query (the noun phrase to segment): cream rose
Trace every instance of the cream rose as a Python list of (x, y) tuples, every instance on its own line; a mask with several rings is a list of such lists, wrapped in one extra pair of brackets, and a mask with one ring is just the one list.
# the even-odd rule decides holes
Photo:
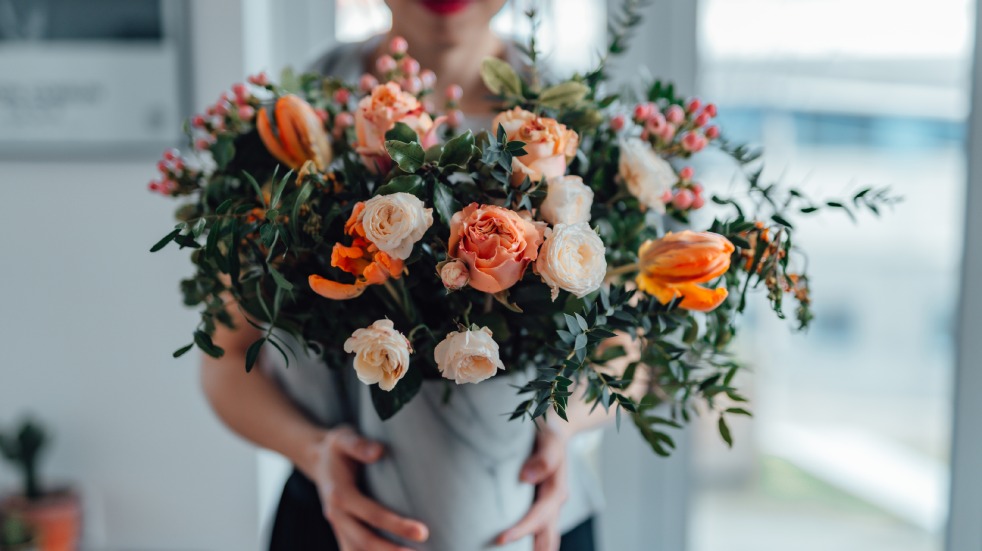
[(548, 183), (547, 194), (539, 210), (541, 218), (552, 225), (563, 224), (574, 224), (590, 221), (594, 194), (593, 190), (585, 184), (579, 176), (564, 176), (550, 179)]
[(451, 291), (459, 290), (467, 286), (470, 280), (469, 269), (465, 263), (458, 260), (449, 260), (438, 265), (439, 272), (442, 282), (447, 289)]
[(436, 346), (434, 353), (437, 366), (443, 377), (454, 381), (458, 384), (471, 383), (478, 383), (495, 375), (498, 370), (504, 370), (504, 366), (500, 360), (498, 344), (493, 340), (491, 330), (486, 327), (477, 329), (474, 325), (472, 330), (453, 332), (447, 335), (445, 339)]
[(586, 223), (571, 224), (558, 224), (547, 237), (541, 248), (534, 268), (552, 290), (552, 299), (556, 300), (560, 289), (568, 291), (577, 297), (581, 298), (599, 289), (606, 275), (607, 265), (605, 257), (605, 246), (595, 231)]
[(411, 347), (407, 338), (394, 328), (394, 323), (386, 318), (375, 322), (368, 327), (355, 330), (344, 344), (345, 353), (355, 353), (354, 366), (358, 379), (363, 383), (369, 385), (378, 383), (381, 390), (391, 391), (406, 372), (409, 366)]
[(649, 144), (637, 138), (630, 138), (620, 143), (620, 151), (619, 174), (626, 184), (629, 192), (640, 200), (642, 204), (660, 213), (665, 213), (665, 205), (662, 199), (666, 191), (670, 192), (674, 184), (678, 181), (678, 177), (669, 163), (654, 152)]
[(509, 141), (520, 141), (526, 144), (524, 148), (527, 154), (513, 159), (512, 185), (519, 185), (527, 175), (532, 182), (564, 175), (569, 161), (576, 155), (579, 137), (576, 133), (552, 118), (540, 117), (528, 111), (516, 107), (510, 110), (499, 113), (492, 122), (492, 133), (496, 134), (499, 125), (503, 128)]
[(361, 211), (358, 221), (363, 225), (365, 236), (382, 251), (394, 258), (405, 261), (411, 254), (415, 243), (419, 241), (433, 223), (432, 208), (424, 208), (424, 203), (414, 195), (402, 192), (377, 196), (364, 202), (365, 206)]

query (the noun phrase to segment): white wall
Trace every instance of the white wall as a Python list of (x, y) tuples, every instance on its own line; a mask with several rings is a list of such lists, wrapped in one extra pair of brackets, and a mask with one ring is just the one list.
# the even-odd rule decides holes
[[(5, 208), (0, 223), (5, 252), (0, 259), (0, 423), (5, 428), (27, 411), (39, 417), (55, 435), (43, 469), (46, 480), (74, 482), (83, 492), (85, 501), (85, 545), (87, 549), (247, 550), (259, 548), (255, 452), (218, 424), (199, 392), (195, 354), (174, 361), (170, 352), (188, 341), (196, 315), (182, 306), (176, 284), (191, 268), (184, 254), (175, 250), (151, 255), (147, 249), (170, 228), (173, 202), (146, 192), (146, 182), (154, 176), (155, 156), (101, 161), (24, 161), (0, 160), (0, 192)], [(241, 10), (237, 0), (193, 1), (194, 92), (196, 107), (213, 100), (225, 86), (243, 77)], [(17, 483), (10, 469), (0, 466), (0, 488), (11, 489)]]

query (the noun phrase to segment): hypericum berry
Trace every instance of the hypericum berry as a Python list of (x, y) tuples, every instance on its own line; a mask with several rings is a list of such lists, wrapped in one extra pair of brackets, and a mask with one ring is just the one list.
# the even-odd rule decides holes
[(205, 118), (201, 115), (195, 115), (191, 120), (191, 126), (195, 128), (204, 128), (205, 124)]
[(711, 140), (717, 139), (720, 135), (720, 132), (718, 126), (710, 126), (705, 129), (705, 137)]
[(703, 193), (704, 189), (703, 185), (697, 182), (691, 184), (691, 188), (693, 192), (697, 195), (701, 195)]
[(392, 54), (396, 55), (400, 55), (405, 54), (408, 50), (408, 43), (406, 39), (400, 36), (396, 36), (391, 39), (389, 45), (389, 49)]
[(268, 77), (265, 72), (261, 72), (257, 74), (249, 76), (247, 80), (250, 83), (257, 86), (267, 86), (269, 83)]
[(320, 108), (313, 110), (317, 116), (321, 121), (322, 123), (326, 123), (329, 119), (329, 115), (327, 111)]
[(383, 55), (377, 59), (376, 64), (377, 72), (380, 74), (385, 75), (394, 71), (397, 67), (397, 62), (392, 56), (388, 55)]
[(703, 127), (709, 122), (710, 118), (709, 113), (704, 112), (695, 118), (694, 123), (696, 127)]
[(675, 195), (672, 200), (672, 204), (679, 210), (685, 210), (692, 206), (694, 199), (692, 192), (686, 189), (680, 189)]
[(347, 104), (350, 98), (350, 91), (345, 88), (340, 88), (334, 92), (333, 97), (334, 101), (338, 103), (343, 105)]
[(687, 132), (682, 138), (682, 145), (685, 150), (691, 153), (695, 153), (701, 151), (706, 145), (707, 140), (703, 135), (697, 132)]
[(164, 151), (163, 155), (163, 159), (167, 161), (172, 161), (178, 158), (180, 154), (178, 150), (172, 148)]
[(435, 73), (432, 70), (427, 69), (420, 71), (419, 76), (423, 84), (423, 87), (428, 90), (432, 90), (436, 83), (437, 77)]
[(463, 92), (462, 87), (456, 84), (453, 84), (448, 86), (445, 93), (448, 101), (458, 101), (462, 98)]
[(421, 79), (417, 76), (410, 76), (402, 80), (402, 85), (403, 89), (412, 94), (418, 94), (423, 88)]
[(247, 87), (243, 83), (238, 83), (232, 86), (232, 90), (237, 104), (242, 105), (246, 103), (249, 95)]
[(464, 120), (464, 115), (462, 111), (458, 109), (455, 109), (450, 111), (447, 115), (447, 121), (448, 125), (455, 128), (459, 127), (463, 124)]
[(339, 112), (335, 117), (334, 123), (336, 128), (344, 129), (350, 127), (354, 125), (354, 118), (352, 114), (348, 112)]
[(666, 113), (666, 117), (667, 121), (675, 125), (681, 124), (685, 119), (685, 112), (680, 106), (676, 105), (671, 105), (668, 109)]
[(157, 162), (157, 166), (156, 164), (157, 169), (160, 173), (165, 174), (170, 170), (170, 168), (168, 164), (168, 161), (162, 160)]
[(645, 121), (645, 128), (651, 133), (660, 136), (668, 124), (665, 116), (660, 113), (656, 113)]
[(250, 105), (243, 105), (238, 108), (238, 115), (241, 120), (248, 121), (252, 120), (255, 116), (256, 113), (255, 108)]
[(675, 125), (668, 122), (659, 134), (660, 139), (666, 142), (670, 142), (674, 139), (677, 129)]
[(664, 191), (661, 197), (661, 202), (666, 205), (672, 202), (673, 196), (671, 190), (668, 190)]
[(638, 122), (646, 121), (659, 114), (657, 106), (649, 102), (636, 105), (633, 112), (634, 120)]
[(208, 139), (200, 138), (195, 141), (195, 148), (199, 150), (209, 150), (211, 143)]
[(624, 115), (616, 115), (611, 119), (610, 124), (611, 129), (617, 132), (623, 129), (626, 123)]
[(694, 168), (686, 166), (679, 172), (679, 176), (682, 181), (687, 181), (691, 180), (694, 175)]
[(403, 73), (408, 76), (413, 76), (417, 75), (420, 71), (420, 65), (418, 61), (410, 57), (404, 57), (400, 63), (400, 67)]
[(717, 115), (717, 107), (714, 103), (710, 103), (705, 106), (704, 112), (708, 114), (711, 118), (715, 118)]
[(366, 73), (360, 77), (359, 84), (359, 89), (364, 93), (368, 93), (370, 92), (379, 85), (378, 80), (372, 75)]
[(692, 98), (687, 105), (686, 110), (688, 113), (693, 114), (698, 111), (701, 106), (701, 101), (697, 98)]
[(695, 194), (691, 206), (692, 209), (695, 210), (702, 208), (705, 204), (705, 200), (703, 196), (699, 194)]

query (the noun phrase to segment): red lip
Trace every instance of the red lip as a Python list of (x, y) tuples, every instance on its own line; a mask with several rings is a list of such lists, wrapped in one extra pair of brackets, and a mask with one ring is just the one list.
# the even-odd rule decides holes
[(465, 9), (469, 4), (471, 0), (421, 0), (422, 6), (430, 11), (439, 15), (448, 15), (456, 13)]

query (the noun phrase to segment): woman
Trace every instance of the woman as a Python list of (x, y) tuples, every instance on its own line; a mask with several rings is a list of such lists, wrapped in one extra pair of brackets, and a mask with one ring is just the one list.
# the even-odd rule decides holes
[[(350, 426), (353, 414), (341, 402), (325, 400), (327, 396), (343, 396), (344, 385), (315, 358), (302, 359), (287, 370), (275, 365), (248, 375), (241, 369), (247, 348), (258, 336), (233, 306), (236, 331), (220, 326), (214, 340), (227, 351), (221, 359), (206, 357), (201, 370), (202, 385), (213, 409), (230, 428), (251, 442), (282, 454), (297, 467), (284, 490), (272, 534), (270, 550), (339, 549), (345, 551), (394, 551), (402, 548), (377, 536), (376, 528), (412, 541), (426, 541), (429, 529), (421, 523), (395, 514), (363, 494), (357, 485), (362, 465), (378, 461), (385, 452), (382, 446), (358, 435)], [(392, 36), (404, 36), (410, 44), (409, 54), (438, 75), (436, 104), (443, 103), (440, 94), (451, 84), (460, 85), (464, 93), (460, 105), (470, 127), (488, 127), (495, 106), (479, 75), (480, 61), (490, 55), (517, 62), (515, 48), (490, 32), (490, 20), (503, 6), (506, 0), (386, 0), (392, 12), (392, 28), (387, 36), (336, 49), (315, 64), (320, 72), (354, 81), (385, 52)], [(605, 420), (599, 415), (588, 417), (585, 410), (571, 414), (571, 423), (542, 424), (534, 452), (523, 468), (522, 481), (537, 485), (536, 501), (522, 521), (500, 535), (496, 543), (502, 544), (533, 536), (536, 550), (588, 551), (594, 548), (592, 518), (600, 504), (598, 485), (580, 453), (566, 454), (573, 433), (594, 427)]]

